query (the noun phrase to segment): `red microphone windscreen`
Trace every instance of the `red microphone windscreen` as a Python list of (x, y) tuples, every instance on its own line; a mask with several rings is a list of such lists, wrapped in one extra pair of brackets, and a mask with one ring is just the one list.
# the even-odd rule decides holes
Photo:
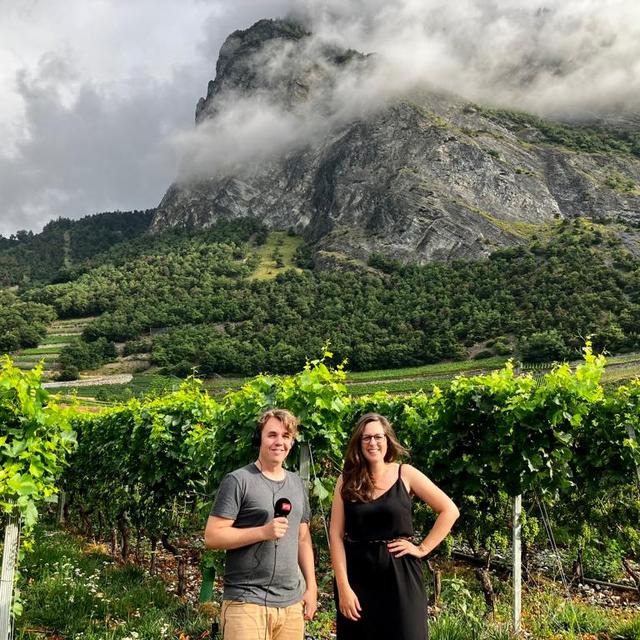
[(279, 498), (276, 502), (274, 506), (274, 517), (287, 517), (291, 511), (292, 505), (289, 499), (285, 498)]

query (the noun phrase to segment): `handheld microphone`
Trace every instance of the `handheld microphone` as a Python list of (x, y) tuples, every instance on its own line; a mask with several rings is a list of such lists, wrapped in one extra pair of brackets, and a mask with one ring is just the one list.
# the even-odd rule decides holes
[[(276, 502), (274, 506), (274, 518), (283, 517), (287, 518), (291, 511), (292, 507), (291, 501), (287, 498), (279, 498)], [(275, 542), (275, 546), (278, 547), (278, 541), (276, 538)]]
[(279, 498), (276, 502), (274, 506), (274, 517), (283, 517), (287, 518), (290, 513), (292, 509), (292, 505), (291, 501), (287, 498)]

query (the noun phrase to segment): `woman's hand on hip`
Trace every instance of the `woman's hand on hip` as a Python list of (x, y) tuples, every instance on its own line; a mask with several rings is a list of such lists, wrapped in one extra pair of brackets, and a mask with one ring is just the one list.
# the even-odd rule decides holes
[(426, 555), (422, 549), (408, 540), (403, 538), (399, 538), (388, 543), (387, 548), (392, 555), (397, 558), (407, 555), (413, 556), (420, 559)]

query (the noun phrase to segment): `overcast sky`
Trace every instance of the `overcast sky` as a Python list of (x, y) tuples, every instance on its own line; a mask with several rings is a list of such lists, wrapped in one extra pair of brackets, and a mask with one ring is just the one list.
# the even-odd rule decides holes
[(176, 173), (176, 150), (167, 142), (175, 132), (191, 130), (198, 98), (206, 93), (207, 82), (213, 78), (218, 51), (226, 36), (235, 29), (248, 27), (261, 17), (275, 17), (287, 13), (288, 1), (284, 0), (71, 0), (0, 0), (0, 159), (0, 234), (7, 236), (19, 229), (40, 230), (48, 220), (61, 216), (74, 218), (102, 211), (156, 207)]
[[(333, 98), (336, 112), (348, 117), (359, 104), (374, 105), (423, 83), (441, 86), (479, 101), (497, 101), (547, 115), (572, 116), (627, 108), (637, 111), (640, 103), (640, 3), (635, 0), (441, 0), (134, 0), (0, 0), (0, 197), (0, 234), (7, 235), (23, 228), (39, 231), (48, 220), (61, 216), (74, 218), (102, 211), (155, 207), (177, 173), (179, 155), (205, 150), (203, 162), (219, 163), (228, 141), (254, 155), (251, 144), (278, 149), (318, 130), (317, 122), (309, 129), (309, 111), (298, 120), (258, 102), (232, 106), (200, 133), (193, 131), (195, 105), (213, 77), (218, 51), (226, 36), (235, 29), (248, 27), (260, 18), (284, 16), (291, 10), (304, 13), (310, 26), (319, 36), (368, 53), (376, 51), (379, 64), (367, 83), (343, 78)], [(239, 123), (247, 123), (244, 139)]]

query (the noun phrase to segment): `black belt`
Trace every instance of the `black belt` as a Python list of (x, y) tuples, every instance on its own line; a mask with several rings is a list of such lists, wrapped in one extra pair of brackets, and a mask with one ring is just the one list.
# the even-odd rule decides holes
[(355, 539), (351, 538), (349, 535), (345, 534), (344, 539), (345, 541), (355, 543), (389, 543), (399, 539), (405, 539), (410, 540), (410, 536), (398, 536), (393, 538), (387, 539), (363, 539), (365, 540)]

